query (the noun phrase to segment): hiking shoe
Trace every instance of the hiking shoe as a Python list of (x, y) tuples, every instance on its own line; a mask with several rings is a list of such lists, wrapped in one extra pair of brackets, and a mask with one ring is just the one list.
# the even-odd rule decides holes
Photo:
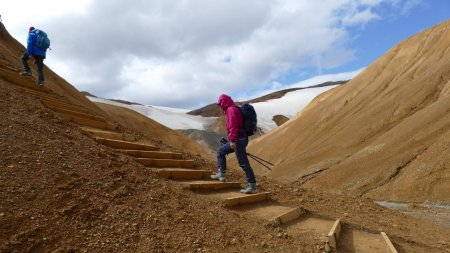
[(218, 180), (222, 182), (225, 181), (225, 175), (224, 173), (220, 173), (219, 171), (219, 173), (212, 175), (211, 174), (211, 179), (216, 180)]
[(44, 81), (39, 81), (36, 83), (40, 86), (43, 86), (44, 85)]
[(256, 188), (256, 183), (249, 183), (246, 188), (240, 190), (241, 193), (250, 194), (257, 193), (258, 191), (257, 186)]
[(29, 71), (23, 71), (19, 73), (21, 76), (32, 76), (32, 73)]

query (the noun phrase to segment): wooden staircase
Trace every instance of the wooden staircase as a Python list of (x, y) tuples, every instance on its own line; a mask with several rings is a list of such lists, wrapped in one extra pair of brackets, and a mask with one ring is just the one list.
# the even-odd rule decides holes
[[(194, 167), (194, 160), (183, 159), (181, 153), (161, 152), (158, 147), (144, 143), (132, 141), (133, 137), (129, 135), (117, 132), (117, 124), (108, 120), (104, 117), (95, 113), (81, 105), (74, 104), (68, 99), (53, 92), (44, 86), (37, 86), (31, 78), (18, 75), (18, 70), (0, 65), (0, 77), (9, 81), (21, 87), (24, 93), (39, 98), (43, 105), (52, 110), (61, 118), (79, 125), (82, 130), (94, 136), (95, 140), (104, 145), (117, 149), (119, 151), (131, 156), (140, 163), (148, 167), (156, 169), (162, 177), (180, 178), (188, 178), (191, 174), (194, 179), (198, 178), (198, 173), (206, 175), (204, 171), (196, 171), (192, 174), (189, 170), (177, 171), (173, 169), (190, 169)], [(183, 177), (179, 174), (185, 174)]]

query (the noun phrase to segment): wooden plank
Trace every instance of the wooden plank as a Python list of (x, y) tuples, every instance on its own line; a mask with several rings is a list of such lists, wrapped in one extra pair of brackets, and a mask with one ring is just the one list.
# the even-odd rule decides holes
[(82, 130), (91, 134), (95, 137), (97, 137), (109, 139), (113, 139), (126, 140), (122, 133), (114, 132), (102, 129), (96, 129), (88, 127), (81, 127)]
[(211, 171), (207, 170), (203, 170), (183, 169), (175, 168), (173, 169), (159, 169), (157, 172), (159, 177), (165, 178), (168, 179), (200, 179), (209, 178), (211, 174)]
[(381, 236), (382, 236), (386, 244), (387, 252), (390, 253), (398, 253), (398, 252), (395, 248), (393, 244), (385, 232), (381, 232)]
[(146, 158), (165, 159), (181, 159), (183, 154), (179, 153), (172, 152), (152, 151), (132, 150), (131, 150), (121, 150), (128, 155), (139, 158)]
[(91, 134), (95, 137), (99, 137), (100, 138), (118, 140), (132, 142), (137, 141), (137, 137), (132, 134), (126, 133), (122, 133), (108, 130), (90, 127), (86, 126), (82, 126), (81, 129)]
[(86, 108), (80, 105), (72, 103), (72, 102), (66, 99), (58, 98), (43, 97), (39, 97), (40, 100), (51, 102), (59, 104), (66, 105), (78, 106), (79, 108), (86, 109)]
[(30, 89), (35, 90), (43, 91), (47, 90), (44, 87), (37, 85), (36, 81), (31, 77), (25, 77), (18, 74), (20, 73), (5, 69), (0, 67), (0, 77), (16, 85)]
[(23, 92), (40, 98), (43, 98), (51, 100), (68, 102), (68, 99), (59, 95), (51, 93), (49, 93), (45, 91), (28, 89), (29, 88), (22, 87)]
[(86, 126), (98, 128), (108, 130), (114, 130), (116, 129), (116, 125), (112, 123), (99, 121), (90, 119), (83, 118), (75, 116), (64, 114), (62, 114), (58, 113), (59, 116), (64, 119), (82, 126)]
[(193, 160), (188, 160), (168, 159), (162, 159), (142, 158), (136, 158), (137, 161), (142, 164), (148, 166), (162, 168), (162, 167), (183, 168), (191, 168), (195, 165)]
[(211, 181), (213, 182), (195, 183), (189, 183), (187, 184), (189, 189), (192, 190), (216, 190), (232, 188), (238, 188), (240, 187), (240, 183), (238, 182), (223, 182)]
[(85, 113), (90, 113), (88, 112), (90, 111), (85, 108), (80, 106), (67, 103), (63, 102), (59, 102), (52, 100), (41, 99), (41, 103), (50, 108), (50, 109), (55, 108), (59, 108)]
[(153, 151), (158, 150), (158, 148), (154, 146), (140, 143), (123, 141), (119, 140), (101, 138), (98, 137), (94, 139), (103, 144), (114, 148), (121, 149), (125, 149), (144, 150)]
[(106, 122), (106, 119), (103, 117), (90, 114), (87, 113), (70, 110), (57, 107), (52, 108), (52, 110), (59, 113), (69, 115), (78, 117), (83, 118), (99, 121), (104, 122)]
[(293, 208), (293, 209), (278, 216), (273, 218), (274, 219), (269, 220), (269, 223), (273, 225), (279, 225), (284, 224), (295, 219), (296, 219), (301, 216), (305, 213), (304, 209), (297, 207), (298, 208)]
[(238, 197), (230, 198), (225, 199), (225, 205), (228, 207), (241, 205), (253, 203), (260, 202), (268, 200), (270, 196), (270, 192), (261, 192), (263, 193), (247, 194)]
[(336, 220), (336, 221), (328, 234), (328, 242), (331, 247), (335, 249), (337, 248), (337, 246), (341, 231), (341, 226), (339, 218), (338, 220)]

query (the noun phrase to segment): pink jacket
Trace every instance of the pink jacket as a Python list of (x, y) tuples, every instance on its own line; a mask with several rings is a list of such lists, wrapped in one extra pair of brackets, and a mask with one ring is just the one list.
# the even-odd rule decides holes
[(240, 128), (243, 128), (238, 126), (243, 126), (243, 122), (241, 113), (239, 108), (235, 105), (233, 100), (229, 96), (225, 94), (221, 94), (218, 100), (217, 104), (220, 105), (227, 117), (226, 127), (228, 132), (228, 139), (229, 141), (235, 143), (238, 138), (238, 133)]

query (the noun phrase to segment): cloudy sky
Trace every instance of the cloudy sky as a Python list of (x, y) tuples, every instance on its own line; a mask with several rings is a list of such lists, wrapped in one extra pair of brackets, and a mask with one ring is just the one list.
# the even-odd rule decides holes
[(52, 42), (51, 50), (45, 63), (80, 90), (105, 98), (119, 98), (146, 104), (185, 108), (196, 108), (214, 102), (220, 93), (225, 92), (238, 99), (249, 98), (266, 91), (308, 83), (307, 79), (320, 80), (328, 79), (333, 80), (350, 78), (379, 57), (391, 47), (410, 36), (450, 18), (450, 1), (446, 0), (273, 0), (88, 0), (67, 1), (46, 0), (0, 0), (3, 23), (12, 35), (24, 45), (28, 27), (32, 25), (47, 32)]

